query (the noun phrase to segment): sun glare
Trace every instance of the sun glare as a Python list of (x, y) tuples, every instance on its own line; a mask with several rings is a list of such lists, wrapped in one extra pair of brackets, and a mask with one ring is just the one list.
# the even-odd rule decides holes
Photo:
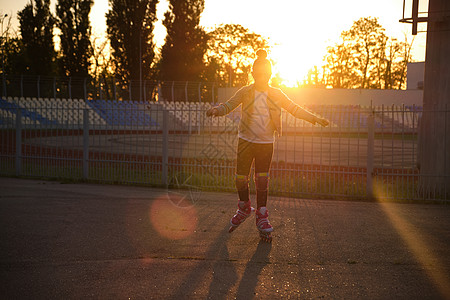
[(278, 73), (281, 79), (281, 84), (290, 87), (295, 87), (303, 83), (307, 76), (309, 70), (313, 67), (315, 62), (312, 58), (313, 54), (308, 53), (308, 49), (301, 47), (300, 42), (298, 44), (290, 45), (277, 45), (273, 47), (270, 55), (274, 62), (274, 69), (273, 73), (275, 77)]

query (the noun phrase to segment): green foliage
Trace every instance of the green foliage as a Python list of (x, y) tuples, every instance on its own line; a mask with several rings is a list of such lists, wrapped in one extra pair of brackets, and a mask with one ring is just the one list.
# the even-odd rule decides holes
[(206, 51), (207, 41), (207, 34), (199, 25), (201, 14), (204, 8), (204, 0), (187, 0), (185, 1), (169, 0), (169, 11), (165, 12), (163, 23), (167, 30), (167, 35), (161, 51), (161, 59), (159, 67), (159, 78), (163, 80), (188, 81), (199, 81), (205, 70), (205, 66), (203, 58)]
[(112, 58), (116, 73), (116, 77), (122, 81), (134, 80), (145, 79), (151, 79), (152, 75), (151, 71), (151, 67), (155, 57), (154, 49), (153, 36), (154, 23), (156, 20), (156, 5), (159, 0), (131, 0), (127, 1), (119, 0), (109, 0), (110, 10), (106, 13), (107, 25), (107, 33), (112, 49)]
[(337, 44), (333, 47), (329, 47), (326, 59), (326, 67), (328, 74), (328, 83), (334, 88), (350, 88), (354, 86), (354, 82), (358, 81), (354, 69), (354, 63), (351, 57), (350, 49), (345, 46), (343, 42), (339, 44)]
[(222, 86), (237, 86), (247, 84), (249, 74), (251, 70), (251, 66), (254, 58), (253, 56), (257, 49), (262, 48), (268, 48), (269, 41), (258, 34), (252, 32), (240, 25), (236, 24), (222, 24), (209, 33), (208, 48), (206, 55), (209, 66), (215, 66), (215, 80)]
[(2, 29), (0, 40), (1, 58), (1, 70), (3, 74), (10, 75), (21, 75), (21, 70), (25, 70), (26, 66), (24, 54), (24, 47), (22, 41), (12, 29), (11, 24), (11, 15), (3, 15), (0, 20)]
[(4, 70), (4, 73), (8, 75), (19, 75), (22, 73), (18, 70), (25, 70), (27, 66), (26, 66), (23, 48), (23, 44), (21, 39), (16, 37), (6, 39), (2, 44), (2, 70)]
[(56, 75), (56, 70), (55, 65), (56, 53), (54, 48), (53, 35), (53, 31), (55, 23), (55, 19), (50, 10), (50, 0), (31, 0), (22, 10), (18, 12), (18, 16), (20, 24), (20, 30), (23, 47), (25, 68), (18, 71), (22, 74), (39, 75)]
[(60, 59), (62, 74), (71, 77), (81, 77), (85, 78), (89, 76), (90, 58), (92, 54), (92, 50), (90, 46), (90, 42), (91, 28), (89, 18), (90, 11), (93, 4), (93, 0), (59, 0), (56, 5), (57, 25), (61, 32), (59, 36), (60, 37), (61, 55)]
[(341, 37), (341, 41), (327, 50), (325, 70), (328, 85), (334, 88), (372, 88), (376, 89), (403, 88), (406, 82), (406, 64), (411, 61), (411, 55), (410, 53), (411, 45), (406, 42), (399, 42), (395, 39), (390, 38), (386, 36), (384, 28), (378, 23), (378, 19), (370, 17), (368, 18), (362, 18), (354, 22), (353, 26), (347, 31), (342, 32)]
[(375, 78), (374, 77), (379, 60), (383, 59), (385, 56), (383, 52), (385, 49), (387, 38), (382, 27), (376, 18), (362, 18), (354, 22), (349, 31), (344, 31), (341, 35), (346, 42), (346, 46), (350, 49), (351, 58), (353, 58), (353, 70), (356, 74), (357, 81), (360, 81), (359, 88), (369, 88), (373, 86)]

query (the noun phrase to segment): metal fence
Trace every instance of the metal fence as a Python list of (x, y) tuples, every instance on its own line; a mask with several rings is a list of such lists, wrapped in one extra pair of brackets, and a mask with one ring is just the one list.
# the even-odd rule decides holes
[[(111, 101), (68, 99), (31, 99), (8, 98), (0, 100), (0, 129), (1, 134), (0, 173), (5, 176), (25, 176), (111, 183), (144, 185), (183, 189), (190, 192), (212, 191), (234, 191), (235, 157), (236, 156), (238, 112), (220, 118), (206, 118), (205, 111), (212, 105), (204, 102), (164, 101)], [(330, 120), (330, 126), (324, 128), (310, 124), (283, 112), (283, 136), (277, 138), (271, 171), (270, 190), (271, 194), (291, 197), (361, 199), (372, 197), (394, 200), (424, 200), (419, 189), (420, 173), (417, 167), (418, 147), (418, 126), (422, 113), (422, 107), (391, 106), (387, 107), (323, 106), (307, 107), (312, 111)], [(447, 195), (436, 195), (432, 200), (447, 200)]]
[(108, 99), (124, 101), (170, 101), (180, 100), (188, 102), (217, 102), (217, 87), (214, 83), (196, 82), (137, 80), (122, 81), (113, 77), (106, 77), (97, 79), (74, 77), (55, 77), (30, 75), (10, 76), (3, 74), (1, 78), (0, 87), (1, 85), (0, 93), (3, 98), (14, 97), (21, 98), (34, 97), (38, 98), (103, 100)]

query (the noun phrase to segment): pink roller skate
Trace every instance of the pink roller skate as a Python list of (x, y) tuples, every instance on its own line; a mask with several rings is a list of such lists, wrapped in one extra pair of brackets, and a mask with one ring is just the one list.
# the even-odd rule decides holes
[(260, 207), (256, 212), (256, 225), (260, 235), (261, 240), (265, 242), (270, 243), (272, 242), (272, 238), (271, 233), (273, 230), (273, 228), (268, 219), (268, 211), (266, 207)]
[(230, 234), (232, 232), (242, 223), (250, 216), (252, 211), (254, 211), (254, 209), (251, 205), (250, 201), (245, 202), (243, 201), (239, 201), (238, 206), (238, 210), (237, 210), (235, 215), (231, 218), (230, 222), (231, 226), (230, 226), (229, 230)]

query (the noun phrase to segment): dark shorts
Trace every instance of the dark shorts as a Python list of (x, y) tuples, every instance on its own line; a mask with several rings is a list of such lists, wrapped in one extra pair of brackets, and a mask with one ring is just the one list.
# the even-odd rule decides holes
[(273, 143), (265, 144), (252, 143), (242, 139), (239, 139), (238, 145), (237, 156), (237, 163), (236, 174), (240, 175), (244, 175), (249, 176), (250, 171), (253, 161), (255, 162), (255, 173), (267, 173), (269, 172), (273, 154)]

